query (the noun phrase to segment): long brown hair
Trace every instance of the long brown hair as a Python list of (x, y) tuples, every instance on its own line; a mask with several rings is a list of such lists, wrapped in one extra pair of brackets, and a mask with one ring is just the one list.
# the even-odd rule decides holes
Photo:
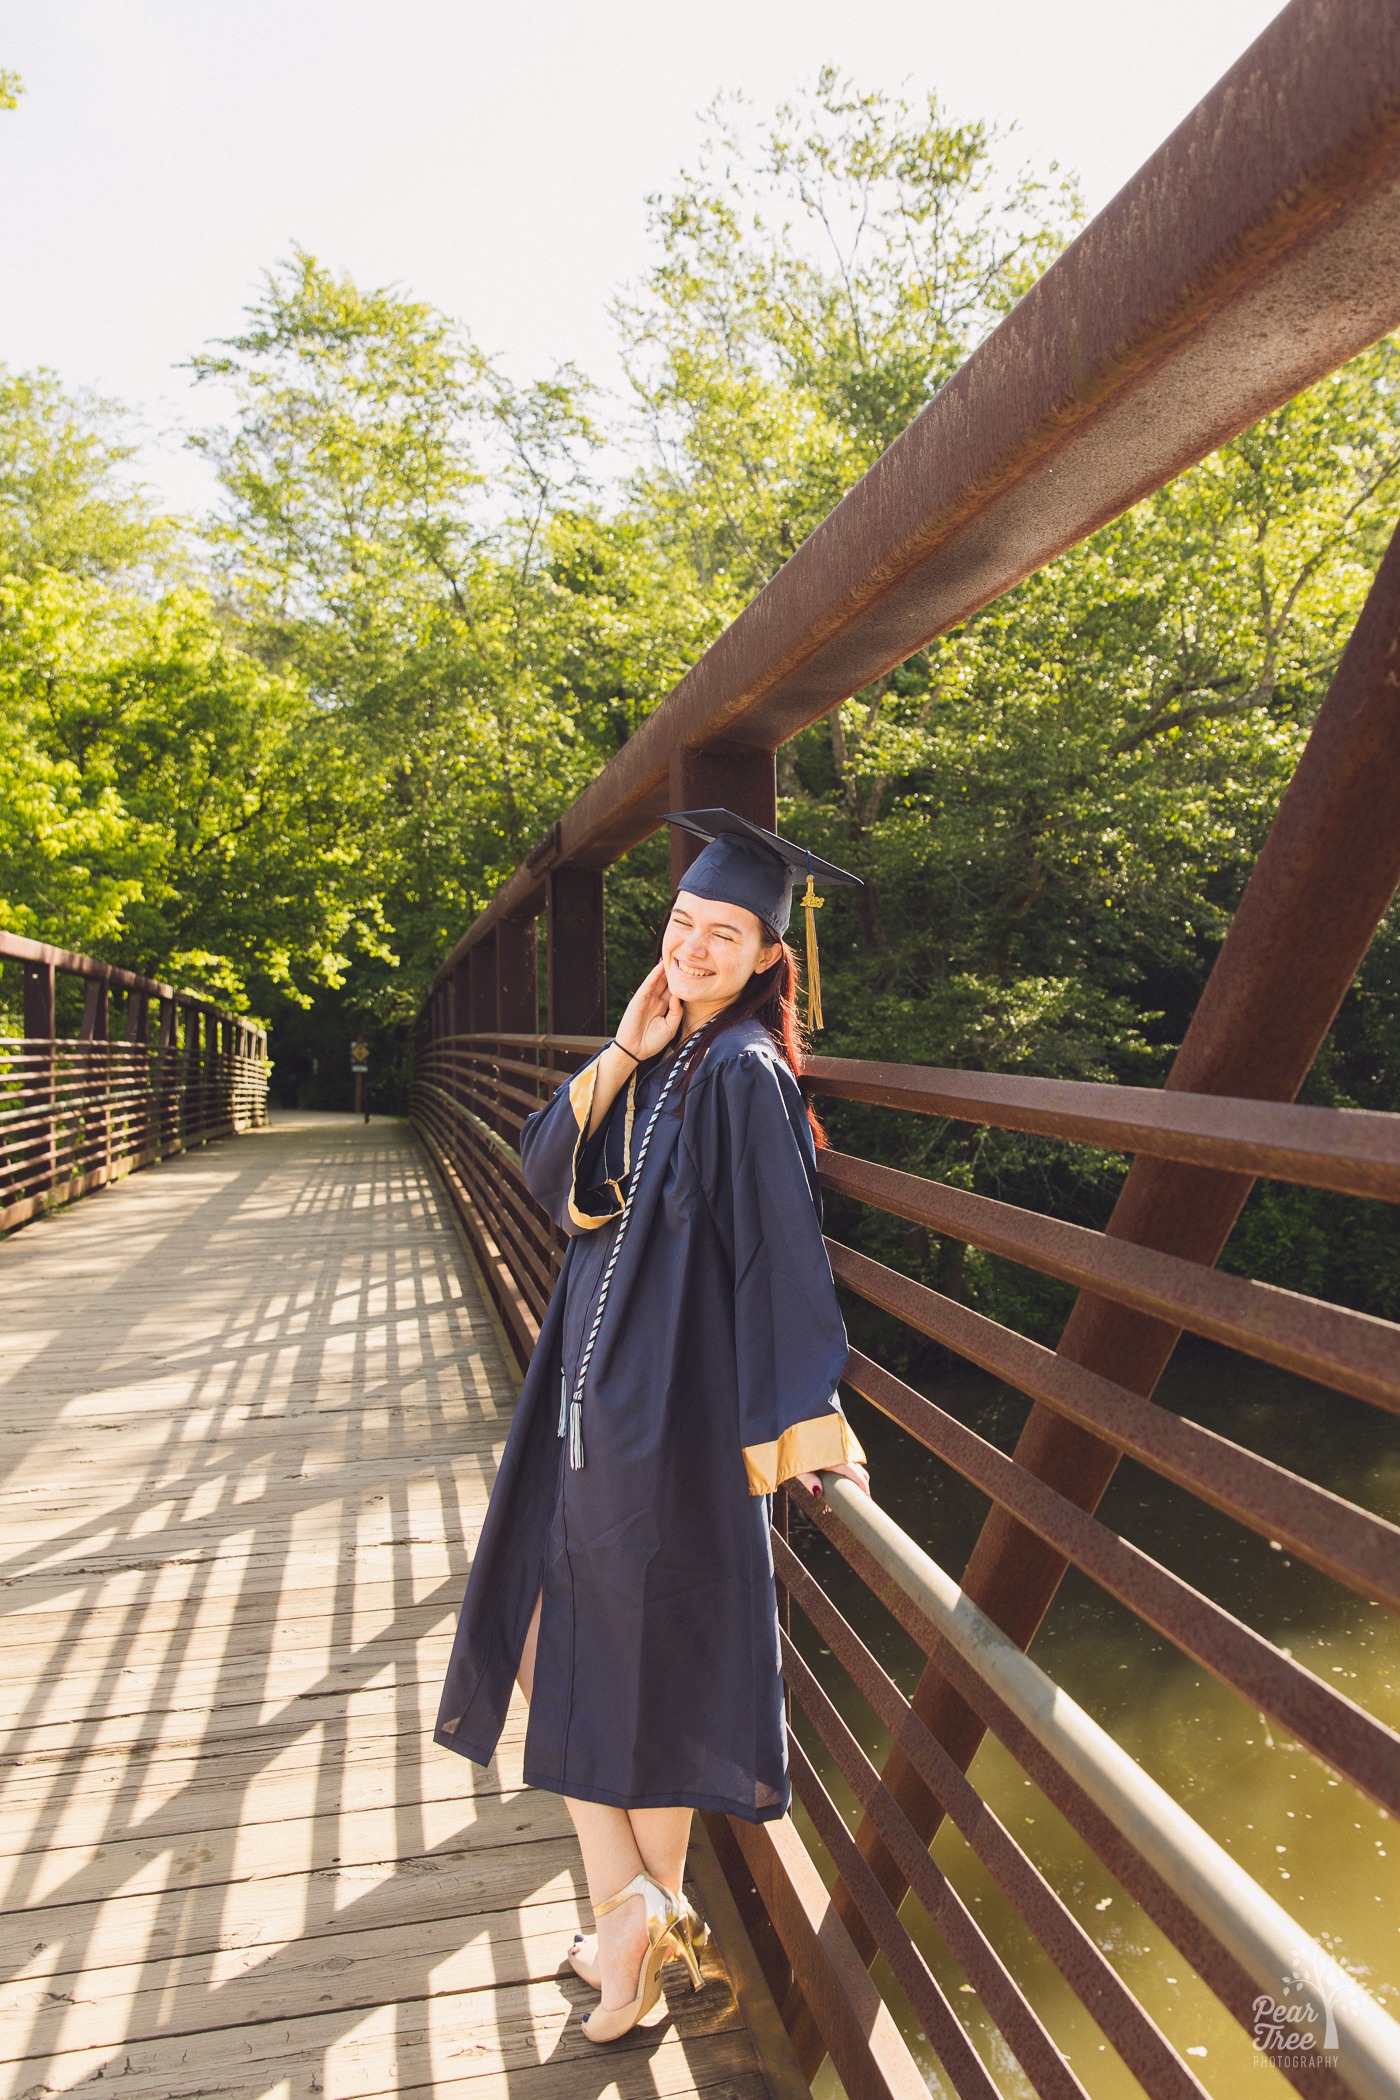
[[(766, 920), (759, 918), (764, 946), (778, 944), (782, 953), (767, 969), (754, 972), (741, 993), (699, 1030), (696, 1052), (683, 1076), (676, 1102), (676, 1113), (682, 1113), (689, 1087), (711, 1042), (727, 1029), (751, 1017), (763, 1024), (775, 1047), (799, 1083), (806, 1064), (807, 1048), (806, 1032), (798, 1010), (800, 968), (796, 951)], [(826, 1147), (828, 1139), (809, 1100), (804, 1104), (816, 1148)], [(656, 936), (655, 958), (661, 961), (665, 923)]]

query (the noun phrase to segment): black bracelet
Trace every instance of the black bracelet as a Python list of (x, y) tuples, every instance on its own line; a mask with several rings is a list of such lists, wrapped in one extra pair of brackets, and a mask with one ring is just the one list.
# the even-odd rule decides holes
[(616, 1047), (639, 1064), (644, 1060), (631, 1052), (615, 1038), (611, 1038), (604, 1047)]

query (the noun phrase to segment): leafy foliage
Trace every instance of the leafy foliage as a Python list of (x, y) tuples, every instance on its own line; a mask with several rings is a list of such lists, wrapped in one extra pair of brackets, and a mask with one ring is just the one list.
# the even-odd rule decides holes
[[(445, 316), (393, 286), (364, 289), (300, 250), (268, 274), (239, 331), (191, 360), (196, 383), (227, 412), (200, 440), (222, 479), (224, 507), (195, 537), (159, 517), (125, 477), (129, 456), (119, 412), (39, 374), (0, 376), (0, 911), (7, 924), (202, 984), (273, 1019), (284, 1068), (340, 1074), (350, 1033), (370, 1033), (376, 1072), (392, 1061), (437, 960), (535, 841), (1040, 273), (1079, 222), (1075, 188), (1057, 172), (1009, 171), (1005, 139), (921, 103), (866, 92), (830, 72), (763, 121), (737, 97), (716, 104), (700, 163), (652, 206), (656, 263), (615, 305), (633, 396), (624, 428), (572, 367), (518, 385)], [(1400, 481), (1400, 348), (1385, 341), (797, 736), (779, 754), (780, 824), (865, 880), (828, 898), (820, 923), (832, 1053), (1157, 1084), (1185, 1027), (1384, 547)], [(1105, 1217), (1125, 1161), (836, 1103), (827, 1121), (846, 1147), (1089, 1222)], [(1364, 1207), (1268, 1188), (1247, 1212), (1230, 1257), (1276, 1280), (1400, 1312), (1395, 1236)], [(1395, 927), (1385, 927), (1309, 1084), (1318, 1101), (1393, 1107), (1400, 1060)], [(901, 1267), (1035, 1331), (1052, 1331), (1064, 1293), (902, 1224), (860, 1212), (835, 1228)], [(666, 839), (650, 838), (609, 877), (610, 971), (617, 1010), (648, 965), (667, 890)], [(619, 447), (631, 447), (630, 479), (598, 484)]]

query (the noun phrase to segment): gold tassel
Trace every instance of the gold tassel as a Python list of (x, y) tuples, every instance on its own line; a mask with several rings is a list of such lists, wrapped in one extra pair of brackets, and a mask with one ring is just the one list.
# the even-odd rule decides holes
[(806, 890), (801, 902), (806, 914), (807, 1021), (809, 1030), (820, 1030), (823, 1026), (816, 930), (814, 910), (821, 907), (825, 900), (815, 895), (813, 874), (808, 870)]

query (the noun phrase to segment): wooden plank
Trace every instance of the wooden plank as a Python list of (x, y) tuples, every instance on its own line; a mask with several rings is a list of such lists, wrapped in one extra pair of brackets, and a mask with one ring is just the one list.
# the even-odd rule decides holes
[(0, 1912), (0, 1959), (13, 1970), (86, 1971), (134, 1959), (195, 1958), (245, 1947), (284, 1945), (335, 1930), (412, 1927), (436, 1917), (461, 1921), (545, 1902), (574, 1902), (576, 1923), (585, 1897), (577, 1844), (572, 1836), (525, 1845), (423, 1855), (413, 1862), (329, 1865), (233, 1885), (213, 1881), (200, 1889), (168, 1889), (159, 1866), (121, 1889), (29, 1910)]
[(317, 1732), (315, 1741), (295, 1740), (279, 1755), (249, 1753), (205, 1759), (176, 1768), (189, 1777), (152, 1783), (144, 1772), (127, 1777), (124, 1785), (95, 1786), (82, 1768), (19, 1796), (7, 1789), (0, 1801), (0, 1859), (40, 1850), (106, 1845), (126, 1835), (151, 1840), (266, 1823), (279, 1825), (303, 1815), (308, 1794), (314, 1792), (326, 1812), (373, 1811), (475, 1801), (522, 1791), (524, 1746), (520, 1734), (500, 1747), (490, 1766), (484, 1768), (429, 1743), (427, 1753), (411, 1763), (396, 1736), (379, 1740), (370, 1755), (348, 1756), (341, 1745)]
[[(190, 1612), (189, 1581), (156, 1589), (146, 1572), (132, 1569), (106, 1579), (111, 1594), (88, 1602), (76, 1597), (60, 1609), (47, 1600), (5, 1609), (6, 1658), (21, 1656), (27, 1648), (79, 1642), (111, 1612), (139, 1612), (142, 1634), (170, 1631), (185, 1622)], [(298, 1585), (294, 1594), (296, 1624), (331, 1617), (347, 1609), (390, 1615), (439, 1608), (435, 1597), (402, 1597), (403, 1583), (359, 1577), (352, 1563), (341, 1585)], [(211, 1563), (202, 1563), (199, 1588), (200, 1632), (234, 1621), (241, 1627), (266, 1626), (283, 1619), (287, 1589), (285, 1578), (265, 1586), (233, 1584), (216, 1591), (203, 1578)]]
[(396, 1605), (391, 1593), (379, 1586), (381, 1600), (374, 1608), (348, 1587), (337, 1606), (308, 1616), (300, 1591), (291, 1596), (286, 1614), (278, 1613), (274, 1596), (264, 1598), (262, 1611), (244, 1611), (236, 1598), (210, 1613), (197, 1598), (148, 1609), (141, 1604), (96, 1615), (77, 1632), (49, 1626), (43, 1639), (23, 1639), (17, 1626), (13, 1642), (7, 1639), (5, 1677), (12, 1686), (27, 1683), (59, 1668), (76, 1678), (110, 1664), (117, 1644), (124, 1642), (132, 1654), (177, 1643), (182, 1660), (215, 1662), (233, 1657), (251, 1660), (275, 1650), (282, 1656), (326, 1650), (328, 1645), (356, 1647), (366, 1640), (394, 1637), (417, 1645), (435, 1638), (450, 1641), (460, 1598), (455, 1581), (427, 1600)]
[(455, 1582), (426, 1603), (370, 1613), (358, 1610), (349, 1595), (339, 1612), (314, 1619), (269, 1616), (249, 1624), (238, 1614), (205, 1615), (193, 1602), (182, 1625), (151, 1627), (141, 1611), (111, 1615), (92, 1630), (74, 1639), (18, 1646), (7, 1658), (6, 1678), (14, 1690), (62, 1671), (76, 1685), (107, 1676), (116, 1667), (136, 1669), (138, 1658), (167, 1660), (176, 1653), (184, 1666), (216, 1667), (235, 1662), (254, 1666), (275, 1656), (284, 1661), (335, 1654), (352, 1659), (373, 1645), (433, 1663), (439, 1648), (445, 1663), (459, 1604)]
[[(62, 2006), (57, 2044), (64, 2050), (114, 2047), (127, 2040), (207, 2030), (211, 1997), (218, 1999), (218, 2024), (228, 2026), (304, 2017), (307, 2011), (360, 2009), (380, 2005), (386, 1972), (392, 1969), (400, 2003), (415, 1992), (478, 1991), (557, 1978), (570, 1985), (570, 1996), (587, 2005), (564, 1956), (577, 1924), (577, 1905), (569, 1899), (498, 1911), (464, 1919), (447, 1915), (412, 1925), (302, 1935), (289, 1943), (252, 1946), (196, 1963), (182, 1955), (66, 1972), (44, 1966), (42, 1973), (0, 1985), (0, 2062), (24, 2061), (38, 2022), (53, 2021), (52, 2007)], [(708, 1947), (700, 1953), (707, 1989), (715, 1985), (708, 2031), (724, 2019), (723, 1997), (733, 1998), (725, 1969)]]
[(561, 1797), (533, 1789), (494, 1796), (457, 1796), (442, 1800), (396, 1801), (385, 1807), (314, 1812), (319, 1776), (312, 1770), (300, 1779), (301, 1809), (273, 1822), (235, 1822), (185, 1835), (149, 1833), (78, 1844), (55, 1843), (16, 1858), (0, 1857), (0, 1903), (28, 1908), (92, 1896), (137, 1877), (146, 1867), (159, 1866), (167, 1889), (276, 1877), (331, 1862), (352, 1866), (414, 1859), (450, 1843), (457, 1851), (517, 1845), (566, 1835), (571, 1827)]
[[(267, 2094), (317, 2090), (329, 2100), (369, 2100), (381, 2094), (462, 2092), (481, 2097), (519, 2093), (579, 2100), (579, 2095), (729, 2092), (746, 2099), (766, 2092), (747, 2042), (731, 2003), (711, 2010), (711, 1995), (668, 1984), (669, 2004), (661, 2019), (602, 2052), (582, 2035), (580, 2015), (591, 1996), (580, 1984), (498, 1986), (493, 1992), (441, 1992), (425, 2003), (415, 2000), (123, 2044), (116, 2050), (66, 2050), (44, 2058), (46, 2081), (66, 2089), (119, 2075), (125, 2100), (256, 2100)], [(12, 2092), (23, 2092), (34, 2071), (32, 2060), (14, 2064)]]
[(492, 1766), (486, 1768), (438, 1746), (424, 1730), (418, 1741), (419, 1756), (414, 1760), (414, 1741), (401, 1729), (398, 1712), (387, 1704), (381, 1712), (306, 1725), (275, 1724), (221, 1736), (212, 1756), (204, 1741), (73, 1752), (33, 1758), (0, 1774), (0, 1817), (51, 1798), (58, 1787), (79, 1787), (87, 1798), (152, 1805), (209, 1776), (215, 1786), (234, 1787), (275, 1760), (284, 1772), (321, 1764), (332, 1747), (338, 1768), (351, 1775), (360, 1767), (370, 1769), (389, 1764), (443, 1774), (442, 1783), (466, 1791), (495, 1790), (495, 1774), (507, 1786), (523, 1752), (525, 1717), (523, 1705), (517, 1700), (508, 1716)]
[(438, 1702), (438, 1682), (431, 1678), (401, 1686), (380, 1684), (344, 1691), (331, 1706), (315, 1694), (292, 1698), (273, 1717), (262, 1717), (262, 1699), (224, 1702), (214, 1713), (205, 1707), (167, 1708), (155, 1714), (143, 1708), (117, 1713), (96, 1722), (68, 1715), (26, 1725), (22, 1739), (12, 1739), (3, 1767), (29, 1769), (82, 1756), (89, 1746), (95, 1754), (187, 1754), (191, 1747), (204, 1745), (215, 1755), (226, 1743), (262, 1740), (266, 1729), (298, 1734), (327, 1721), (341, 1723), (379, 1717), (389, 1729), (426, 1735), (431, 1729)]
[(358, 1689), (390, 1670), (401, 1688), (419, 1685), (441, 1688), (450, 1636), (434, 1636), (432, 1642), (371, 1644), (341, 1660), (323, 1654), (214, 1662), (153, 1661), (142, 1666), (114, 1666), (102, 1681), (81, 1678), (70, 1685), (56, 1672), (43, 1682), (43, 1701), (33, 1720), (54, 1719), (53, 1708), (79, 1720), (108, 1718), (118, 1713), (146, 1714), (157, 1701), (163, 1714), (207, 1710), (214, 1699), (259, 1707), (282, 1706), (295, 1697), (325, 1697)]
[(433, 1536), (417, 1530), (379, 1538), (357, 1538), (351, 1550), (337, 1539), (319, 1540), (302, 1528), (297, 1541), (295, 1579), (289, 1570), (287, 1542), (274, 1546), (270, 1529), (260, 1544), (255, 1532), (245, 1528), (157, 1556), (141, 1540), (88, 1562), (79, 1559), (37, 1566), (18, 1574), (0, 1575), (0, 1614), (18, 1610), (23, 1601), (49, 1606), (80, 1588), (127, 1582), (144, 1574), (160, 1575), (172, 1584), (182, 1579), (179, 1570), (197, 1569), (202, 1594), (281, 1592), (290, 1580), (324, 1586), (362, 1574), (368, 1579), (412, 1585), (418, 1597), (430, 1586), (421, 1578), (430, 1569), (436, 1581), (469, 1565), (469, 1544), (483, 1513), (479, 1507), (461, 1513), (473, 1528), (460, 1536), (439, 1531)]

